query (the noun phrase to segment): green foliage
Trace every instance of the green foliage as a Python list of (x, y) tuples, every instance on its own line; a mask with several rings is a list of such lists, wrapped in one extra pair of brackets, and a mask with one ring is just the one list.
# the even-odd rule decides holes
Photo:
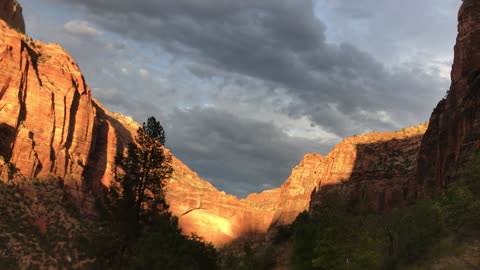
[(464, 174), (464, 181), (451, 184), (446, 191), (444, 196), (438, 201), (441, 208), (443, 220), (448, 229), (458, 237), (462, 237), (472, 233), (477, 233), (480, 227), (480, 198), (480, 153), (475, 153), (470, 161), (466, 165), (463, 172)]
[(442, 215), (447, 228), (456, 234), (462, 236), (480, 227), (480, 201), (469, 186), (464, 184), (455, 184), (448, 189), (445, 195), (441, 200), (441, 205)]
[(292, 269), (378, 269), (382, 261), (381, 251), (382, 247), (377, 230), (373, 229), (367, 222), (368, 220), (348, 211), (341, 205), (330, 204), (322, 208), (319, 216), (314, 218), (306, 219), (304, 215), (299, 216), (294, 224), (294, 233), (293, 238), (294, 242), (293, 253), (291, 264)]
[(129, 144), (126, 156), (120, 155), (115, 160), (120, 170), (116, 172), (115, 180), (117, 184), (112, 186), (105, 195), (100, 210), (110, 215), (111, 221), (107, 223), (112, 233), (106, 236), (105, 242), (114, 244), (103, 245), (99, 250), (98, 269), (199, 269), (216, 269), (216, 251), (213, 246), (196, 235), (184, 236), (178, 226), (177, 218), (171, 215), (165, 200), (165, 181), (172, 175), (171, 154), (164, 150), (165, 136), (164, 130), (158, 121), (152, 117), (137, 131), (136, 142)]
[(176, 218), (165, 214), (156, 216), (152, 230), (140, 237), (134, 245), (132, 249), (127, 269), (198, 269), (213, 270), (217, 268), (216, 263), (216, 252), (214, 248), (211, 244), (207, 243), (201, 238), (195, 235), (189, 236), (183, 236), (178, 228)]
[(292, 237), (293, 233), (293, 226), (289, 225), (282, 225), (275, 228), (271, 238), (271, 240), (274, 245), (278, 245), (284, 243), (290, 239)]
[(85, 243), (96, 237), (98, 231), (98, 224), (93, 220), (79, 217), (77, 209), (70, 209), (72, 204), (58, 185), (46, 181), (41, 183), (33, 178), (26, 181), (17, 182), (13, 181), (7, 184), (0, 182), (0, 231), (0, 269), (72, 269), (74, 265), (81, 264), (87, 269), (92, 265), (93, 257)]
[[(363, 203), (359, 200), (352, 203), (339, 203), (327, 198), (315, 217), (310, 217), (303, 212), (291, 226), (279, 228), (273, 240), (288, 241), (289, 237), (293, 243), (293, 250), (291, 258), (291, 269), (402, 269), (408, 266), (417, 269), (414, 265), (424, 265), (433, 264), (440, 258), (449, 256), (467, 241), (480, 240), (480, 162), (480, 154), (476, 154), (470, 162), (466, 164), (463, 181), (452, 184), (445, 190), (444, 195), (436, 198), (420, 200), (406, 208), (396, 209), (386, 215), (376, 214), (362, 210)], [(290, 237), (289, 230), (293, 231)], [(463, 265), (461, 259), (459, 265)]]
[(121, 171), (116, 171), (115, 178), (119, 185), (112, 185), (110, 193), (112, 199), (117, 202), (118, 211), (124, 222), (136, 225), (143, 222), (148, 222), (148, 220), (153, 213), (167, 211), (168, 206), (165, 200), (165, 192), (164, 190), (165, 182), (171, 175), (172, 170), (171, 165), (171, 154), (164, 151), (165, 135), (163, 128), (155, 118), (151, 117), (137, 131), (136, 142), (129, 143), (127, 156), (119, 155), (116, 159), (116, 164), (120, 167)]
[(314, 252), (316, 245), (316, 226), (309, 224), (297, 224), (294, 231), (293, 238), (294, 239), (293, 252), (291, 259), (291, 269), (304, 269), (306, 270), (311, 269), (315, 269), (312, 263), (314, 256)]
[(423, 256), (441, 235), (443, 231), (441, 220), (440, 210), (434, 202), (428, 200), (419, 202), (411, 207), (403, 209), (395, 209), (389, 217), (386, 226), (386, 231), (390, 240), (390, 250), (394, 252), (391, 254), (400, 261), (404, 261), (410, 263)]
[(224, 247), (219, 258), (218, 263), (220, 269), (231, 270), (252, 270), (263, 269), (261, 270), (275, 269), (276, 263), (276, 249), (263, 241), (243, 239), (234, 244), (235, 248), (226, 251)]

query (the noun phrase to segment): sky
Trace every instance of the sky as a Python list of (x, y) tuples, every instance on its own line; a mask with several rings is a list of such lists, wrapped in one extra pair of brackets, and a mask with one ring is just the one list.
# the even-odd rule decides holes
[(223, 0), (19, 0), (22, 6), (28, 34), (36, 39), (61, 44), (78, 62), (94, 97), (111, 110), (131, 116), (140, 123), (154, 115), (166, 129), (166, 146), (181, 160), (220, 190), (242, 197), (250, 193), (280, 186), (306, 153), (315, 152), (325, 155), (345, 137), (372, 131), (392, 131), (425, 122), (438, 102), (449, 88), (451, 67), (456, 34), (457, 16), (460, 0)]

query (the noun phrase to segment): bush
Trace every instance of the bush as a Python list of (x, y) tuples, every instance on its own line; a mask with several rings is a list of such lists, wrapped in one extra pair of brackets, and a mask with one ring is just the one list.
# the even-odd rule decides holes
[(387, 222), (388, 233), (391, 239), (390, 248), (393, 252), (393, 256), (398, 260), (410, 263), (424, 255), (428, 250), (441, 235), (443, 231), (441, 219), (441, 213), (439, 207), (431, 201), (422, 201), (409, 208), (401, 209), (395, 209), (390, 216)]
[(293, 229), (291, 225), (283, 225), (275, 228), (275, 230), (271, 238), (271, 240), (274, 245), (278, 245), (283, 243), (287, 241), (291, 238), (293, 233)]
[(382, 263), (382, 238), (378, 226), (374, 226), (369, 222), (370, 216), (362, 216), (351, 212), (343, 205), (333, 203), (329, 203), (320, 209), (318, 218), (307, 218), (301, 214), (294, 223), (293, 246), (293, 252), (291, 260), (292, 269), (379, 269)]

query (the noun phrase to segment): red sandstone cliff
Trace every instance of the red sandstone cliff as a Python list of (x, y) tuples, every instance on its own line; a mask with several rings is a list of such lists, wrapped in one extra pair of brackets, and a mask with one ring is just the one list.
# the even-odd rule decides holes
[(413, 189), (421, 196), (442, 188), (459, 178), (463, 165), (469, 158), (472, 153), (480, 148), (480, 23), (480, 2), (475, 0), (464, 0), (458, 16), (458, 35), (454, 52), (454, 61), (451, 74), (452, 83), (447, 98), (440, 101), (430, 117), (430, 125), (422, 141), (419, 157), (417, 174)]
[(427, 124), (406, 128), (396, 132), (377, 133), (377, 132), (346, 138), (331, 151), (324, 162), (326, 167), (320, 168), (321, 176), (316, 179), (316, 191), (313, 195), (310, 204), (312, 209), (322, 204), (325, 195), (334, 194), (338, 199), (352, 202), (361, 203), (363, 207), (380, 211), (384, 211), (404, 204), (408, 197), (408, 184), (415, 178), (418, 151), (422, 137), (427, 128)]
[[(113, 177), (114, 157), (131, 141), (139, 126), (131, 118), (110, 112), (93, 98), (77, 64), (59, 45), (33, 41), (26, 36), (11, 29), (0, 19), (0, 155), (6, 161), (14, 164), (25, 177), (56, 178), (62, 181), (70, 194), (86, 207), (91, 207), (91, 194), (104, 185), (109, 185)], [(401, 204), (405, 196), (405, 183), (413, 177), (418, 146), (425, 127), (420, 126), (393, 133), (373, 133), (346, 139), (338, 145), (325, 157), (315, 154), (306, 155), (303, 161), (293, 169), (292, 174), (280, 188), (265, 191), (259, 194), (252, 194), (242, 200), (219, 191), (174, 157), (173, 162), (174, 173), (167, 185), (167, 199), (173, 213), (178, 216), (181, 227), (187, 233), (194, 232), (217, 244), (226, 242), (249, 232), (265, 232), (271, 225), (291, 223), (300, 212), (308, 209), (313, 194), (312, 206), (321, 202), (321, 195), (333, 187), (341, 187), (341, 194), (354, 198), (360, 194), (366, 198), (372, 208), (381, 209)], [(3, 167), (4, 172), (9, 168)]]
[(64, 178), (68, 185), (77, 189), (81, 189), (80, 180), (88, 161), (96, 113), (95, 105), (91, 100), (91, 94), (77, 65), (71, 57), (58, 45), (29, 41), (27, 37), (9, 28), (4, 22), (0, 20), (0, 60), (1, 64), (0, 75), (0, 151), (5, 159), (16, 165), (26, 177), (44, 177), (50, 174)]
[[(130, 118), (109, 111), (93, 98), (77, 64), (59, 45), (34, 41), (12, 29), (4, 22), (0, 20), (0, 152), (3, 166), (5, 161), (15, 165), (23, 175), (29, 178), (56, 178), (62, 181), (71, 195), (85, 208), (91, 207), (92, 201), (91, 193), (99, 189), (102, 185), (108, 185), (113, 178), (114, 158), (134, 136), (139, 125)], [(218, 191), (209, 183), (199, 177), (178, 159), (173, 158), (174, 173), (167, 186), (167, 199), (173, 213), (180, 217), (180, 224), (186, 233), (195, 232), (210, 241), (217, 243), (225, 242), (251, 231), (266, 231), (273, 216), (275, 203), (270, 202), (266, 205), (261, 195), (257, 196), (260, 200), (239, 200), (235, 197)], [(5, 171), (9, 168), (3, 167), (3, 178), (8, 177)]]
[(281, 198), (276, 209), (272, 223), (272, 226), (289, 224), (294, 221), (298, 214), (308, 209), (312, 192), (318, 185), (326, 167), (328, 158), (320, 156), (322, 155), (314, 153), (305, 155), (303, 159), (293, 170), (289, 178), (281, 185), (279, 197)]

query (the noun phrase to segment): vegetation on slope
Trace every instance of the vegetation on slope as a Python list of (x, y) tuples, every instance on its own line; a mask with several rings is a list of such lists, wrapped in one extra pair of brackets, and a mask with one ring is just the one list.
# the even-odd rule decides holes
[(480, 265), (480, 257), (467, 255), (479, 248), (478, 242), (480, 235), (480, 169), (480, 155), (466, 166), (464, 181), (449, 186), (442, 195), (435, 198), (421, 200), (406, 208), (393, 210), (390, 214), (383, 215), (372, 213), (365, 209), (360, 209), (356, 205), (328, 200), (316, 216), (300, 215), (294, 224), (280, 229), (279, 232), (289, 232), (293, 247), (290, 265), (291, 269), (477, 269)]
[(0, 182), (0, 235), (0, 269), (87, 269), (95, 260), (86, 244), (95, 241), (96, 235), (101, 233), (102, 229), (93, 219), (82, 218), (59, 186), (52, 182), (40, 182), (36, 180), (29, 180), (8, 184)]
[(223, 248), (220, 252), (220, 269), (296, 269), (300, 270), (317, 269), (439, 269), (480, 269), (480, 154), (466, 165), (463, 182), (453, 184), (435, 198), (421, 199), (408, 207), (394, 210), (387, 214), (379, 214), (362, 207), (362, 202), (340, 202), (334, 198), (324, 198), (325, 202), (314, 217), (306, 212), (300, 214), (293, 224), (276, 228), (267, 240), (263, 237), (256, 241), (242, 240)]
[(81, 214), (71, 200), (61, 181), (16, 180), (5, 183), (0, 181), (0, 264), (0, 269), (186, 269), (190, 270), (216, 269), (216, 252), (212, 245), (195, 235), (187, 236), (181, 234), (176, 217), (172, 216), (165, 201), (164, 185), (171, 172), (170, 159), (163, 151), (165, 136), (161, 124), (152, 117), (138, 130), (136, 142), (129, 145), (127, 156), (118, 156), (117, 163), (120, 169), (116, 176), (117, 184), (112, 186), (104, 195), (97, 198), (97, 213), (94, 217)]

